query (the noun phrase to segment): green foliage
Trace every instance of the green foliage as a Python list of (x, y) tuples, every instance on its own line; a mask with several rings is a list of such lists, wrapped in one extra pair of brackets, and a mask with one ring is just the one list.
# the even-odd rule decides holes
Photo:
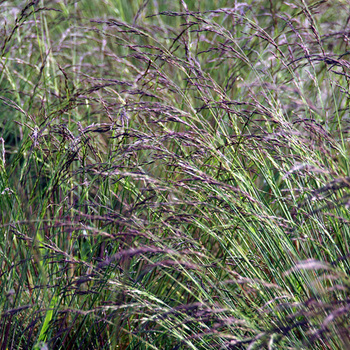
[(349, 235), (349, 92), (347, 24), (347, 5), (343, 2), (287, 2), (253, 1), (232, 5), (232, 1), (135, 1), (115, 0), (93, 1), (0, 1), (1, 42), (0, 105), (0, 342), (4, 349), (335, 349), (350, 347), (349, 322)]

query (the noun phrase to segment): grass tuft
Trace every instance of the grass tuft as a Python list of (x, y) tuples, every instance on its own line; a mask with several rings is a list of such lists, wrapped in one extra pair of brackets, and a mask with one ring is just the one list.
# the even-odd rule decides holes
[(228, 1), (78, 1), (1, 1), (0, 146), (0, 349), (345, 349), (350, 347), (349, 318), (350, 307), (349, 116), (349, 81), (348, 42), (346, 29), (348, 8), (345, 2), (285, 2), (251, 1), (234, 5)]

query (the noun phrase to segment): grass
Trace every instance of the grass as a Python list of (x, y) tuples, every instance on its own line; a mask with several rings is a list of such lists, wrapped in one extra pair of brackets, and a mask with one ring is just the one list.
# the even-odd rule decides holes
[(350, 346), (349, 211), (349, 50), (346, 30), (349, 6), (346, 2), (286, 2), (252, 1), (233, 4), (229, 1), (70, 1), (0, 1), (1, 14), (0, 137), (0, 318), (0, 349), (345, 349)]

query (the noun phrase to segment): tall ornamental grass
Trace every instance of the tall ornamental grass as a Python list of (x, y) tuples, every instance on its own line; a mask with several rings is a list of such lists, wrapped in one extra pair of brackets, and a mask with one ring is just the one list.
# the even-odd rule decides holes
[(0, 317), (0, 349), (349, 349), (350, 269), (349, 80), (349, 3), (345, 1), (247, 1), (83, 0), (79, 1), (17, 0), (0, 2)]

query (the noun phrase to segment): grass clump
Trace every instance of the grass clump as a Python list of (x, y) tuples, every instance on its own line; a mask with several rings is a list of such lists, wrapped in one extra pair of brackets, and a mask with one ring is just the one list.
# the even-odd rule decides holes
[(133, 2), (105, 0), (101, 1), (1, 1), (0, 152), (1, 235), (0, 246), (0, 342), (3, 348), (74, 349), (340, 349), (349, 348), (349, 186), (349, 91), (347, 23), (347, 5), (343, 2), (274, 2), (254, 1), (233, 5), (228, 1)]

